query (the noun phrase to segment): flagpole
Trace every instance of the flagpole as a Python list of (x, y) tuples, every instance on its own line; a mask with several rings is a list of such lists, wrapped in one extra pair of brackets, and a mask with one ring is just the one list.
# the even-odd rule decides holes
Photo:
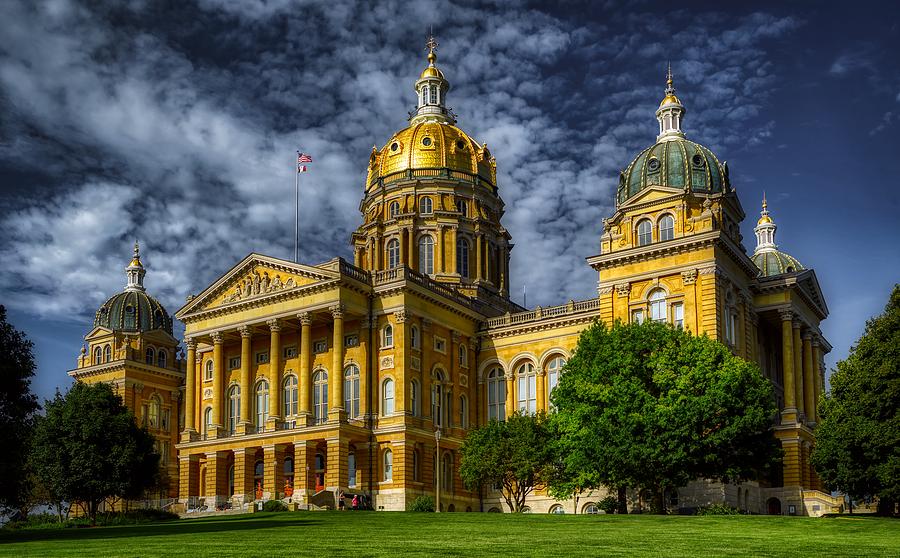
[(299, 264), (299, 177), (300, 173), (299, 162), (295, 163), (295, 229), (294, 262)]

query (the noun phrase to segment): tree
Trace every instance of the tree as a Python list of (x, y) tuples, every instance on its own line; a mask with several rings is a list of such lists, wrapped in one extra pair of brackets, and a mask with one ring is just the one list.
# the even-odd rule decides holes
[(760, 373), (757, 366), (735, 356), (722, 344), (660, 323), (624, 324), (617, 321), (611, 328), (597, 321), (583, 332), (551, 398), (557, 410), (553, 418), (559, 467), (550, 484), (551, 494), (559, 498), (580, 490), (612, 487), (622, 493), (625, 486), (651, 490), (654, 496), (654, 511), (665, 513), (663, 493), (699, 478), (728, 481), (759, 477), (777, 461), (780, 451), (770, 430), (776, 410), (772, 386)]
[(6, 308), (0, 305), (0, 446), (2, 453), (0, 460), (0, 508), (7, 510), (21, 507), (27, 500), (29, 482), (25, 466), (27, 451), (35, 414), (38, 408), (37, 399), (30, 389), (35, 367), (32, 349), (33, 345), (22, 332), (18, 331), (6, 321)]
[(115, 496), (130, 498), (139, 496), (144, 489), (154, 486), (158, 472), (159, 456), (154, 450), (154, 439), (146, 429), (138, 426), (133, 415), (108, 384), (88, 384), (76, 382), (65, 396), (57, 393), (54, 399), (45, 403), (46, 414), (37, 421), (31, 459), (36, 475), (55, 501), (81, 502), (86, 508), (86, 512), (94, 525), (99, 505), (104, 499)]
[(816, 431), (816, 441), (811, 460), (820, 477), (829, 489), (842, 491), (855, 498), (878, 497), (881, 514), (893, 513), (896, 503), (900, 501), (900, 285), (895, 285), (884, 312), (867, 322), (864, 333), (845, 360), (840, 361), (830, 379), (831, 392), (823, 398), (818, 409), (820, 418)]
[(544, 482), (549, 472), (552, 458), (551, 441), (545, 414), (525, 415), (515, 413), (503, 422), (491, 421), (468, 434), (461, 448), (460, 477), (467, 488), (473, 491), (484, 485), (498, 485), (511, 511), (520, 512), (524, 509), (526, 496)]

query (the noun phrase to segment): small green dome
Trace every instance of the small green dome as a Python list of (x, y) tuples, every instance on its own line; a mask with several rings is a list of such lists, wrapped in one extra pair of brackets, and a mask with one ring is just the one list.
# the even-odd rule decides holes
[(102, 305), (95, 314), (94, 326), (101, 326), (116, 331), (124, 331), (145, 332), (158, 329), (162, 329), (171, 335), (173, 331), (173, 322), (166, 310), (161, 303), (141, 290), (128, 290), (113, 296)]
[(670, 136), (642, 151), (620, 175), (617, 197), (617, 203), (621, 204), (650, 186), (655, 185), (683, 189), (689, 188), (697, 193), (720, 193), (729, 185), (727, 165), (721, 164), (713, 153), (706, 147), (681, 137)]
[(760, 277), (771, 277), (787, 273), (799, 272), (805, 270), (805, 267), (795, 258), (783, 252), (776, 250), (767, 250), (755, 253), (752, 257), (753, 262), (760, 270)]

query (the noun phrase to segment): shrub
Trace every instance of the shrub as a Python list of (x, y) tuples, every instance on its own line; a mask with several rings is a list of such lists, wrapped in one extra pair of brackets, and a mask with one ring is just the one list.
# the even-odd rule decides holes
[(597, 504), (598, 508), (608, 514), (611, 514), (615, 513), (618, 507), (618, 499), (613, 496), (608, 496), (603, 499)]
[(289, 511), (287, 507), (284, 503), (279, 500), (268, 500), (263, 505), (263, 511), (268, 512), (284, 512)]
[(697, 516), (727, 515), (741, 515), (741, 511), (734, 507), (728, 506), (724, 504), (717, 504), (710, 506), (697, 509)]
[(416, 512), (435, 512), (435, 502), (431, 496), (420, 496), (407, 505), (407, 511)]
[[(130, 525), (174, 520), (179, 519), (178, 515), (169, 511), (153, 509), (141, 509), (125, 512), (114, 512), (98, 513), (96, 526), (109, 526)], [(90, 518), (83, 516), (71, 518), (60, 523), (57, 515), (44, 513), (31, 515), (24, 521), (10, 523), (6, 527), (10, 529), (23, 529), (27, 530), (44, 529), (58, 529), (91, 526)]]

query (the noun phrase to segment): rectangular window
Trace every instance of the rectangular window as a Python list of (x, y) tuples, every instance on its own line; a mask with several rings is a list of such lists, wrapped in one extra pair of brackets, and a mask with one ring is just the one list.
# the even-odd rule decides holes
[(434, 350), (441, 353), (446, 353), (446, 341), (443, 337), (434, 336)]
[(264, 364), (269, 362), (269, 353), (270, 352), (266, 351), (264, 352), (260, 352), (255, 355), (257, 364)]
[(346, 335), (344, 339), (344, 344), (345, 348), (356, 347), (359, 345), (359, 336), (356, 334)]
[(169, 408), (162, 411), (161, 420), (161, 428), (164, 430), (168, 430), (169, 426), (170, 412)]
[(684, 315), (683, 304), (677, 303), (672, 305), (672, 315), (673, 325), (677, 328), (683, 328), (684, 322)]
[(231, 369), (235, 369), (240, 368), (241, 365), (241, 361), (240, 357), (231, 357), (229, 360), (229, 368)]
[(633, 323), (642, 324), (644, 321), (644, 314), (643, 310), (636, 310), (632, 311), (632, 321)]
[(283, 358), (287, 359), (290, 358), (296, 358), (298, 354), (296, 346), (288, 346), (283, 349)]
[(313, 343), (313, 353), (323, 353), (327, 351), (327, 340), (318, 340)]

